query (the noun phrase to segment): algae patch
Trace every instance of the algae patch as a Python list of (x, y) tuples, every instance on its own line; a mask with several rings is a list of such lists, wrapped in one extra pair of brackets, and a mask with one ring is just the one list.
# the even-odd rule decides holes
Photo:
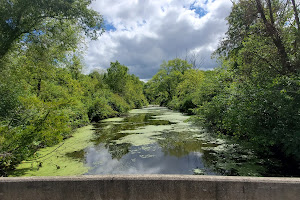
[[(92, 144), (91, 140), (93, 136), (92, 125), (88, 126), (77, 129), (73, 136), (54, 146), (41, 149), (37, 152), (35, 157), (30, 160), (24, 161), (19, 165), (10, 176), (59, 176), (76, 175), (80, 175), (86, 173), (88, 169), (81, 160), (83, 160), (82, 156), (86, 147)], [(75, 155), (78, 158), (74, 158)]]
[(229, 142), (226, 138), (222, 139), (216, 137), (202, 128), (188, 122), (189, 116), (161, 107), (152, 106), (147, 108), (132, 110), (125, 116), (103, 120), (90, 126), (78, 129), (72, 137), (53, 147), (42, 149), (30, 160), (25, 161), (20, 165), (16, 169), (11, 176), (59, 176), (88, 174), (92, 175), (97, 174), (177, 174), (214, 175), (212, 174), (259, 176), (263, 170), (259, 161), (252, 152), (249, 152), (233, 142)]
[(193, 174), (196, 175), (205, 175), (205, 173), (202, 169), (196, 168), (197, 169), (193, 169)]
[(102, 122), (120, 122), (124, 121), (124, 118), (116, 117), (114, 118), (110, 118), (102, 120)]
[(169, 111), (165, 111), (162, 115), (155, 116), (156, 119), (163, 120), (167, 120), (174, 123), (178, 123), (187, 124), (185, 121), (189, 119), (190, 117), (178, 112), (173, 112), (175, 111), (167, 110)]
[(158, 126), (150, 125), (136, 130), (129, 130), (121, 132), (123, 133), (130, 133), (132, 134), (123, 137), (118, 140), (114, 141), (117, 143), (115, 144), (129, 143), (133, 145), (134, 146), (139, 146), (151, 144), (158, 142), (155, 136), (159, 136), (159, 135), (163, 134), (163, 131), (171, 130), (173, 126), (169, 125), (162, 125)]

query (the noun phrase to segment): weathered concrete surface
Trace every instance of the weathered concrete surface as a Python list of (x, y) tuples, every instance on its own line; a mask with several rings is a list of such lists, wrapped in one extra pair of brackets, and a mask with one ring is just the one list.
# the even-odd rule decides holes
[(250, 200), (254, 199), (261, 200), (300, 200), (300, 178), (264, 178), (242, 177), (201, 176), (158, 175), (130, 175), (126, 176), (114, 175), (109, 176), (91, 176), (69, 177), (42, 177), (20, 178), (0, 178), (0, 200), (15, 200), (19, 199), (23, 200), (32, 200), (36, 199), (43, 200), (49, 199), (56, 200), (95, 200), (108, 200), (112, 199), (117, 200), (146, 200), (150, 199), (157, 200), (198, 199), (227, 200), (237, 199), (241, 200), (245, 199)]

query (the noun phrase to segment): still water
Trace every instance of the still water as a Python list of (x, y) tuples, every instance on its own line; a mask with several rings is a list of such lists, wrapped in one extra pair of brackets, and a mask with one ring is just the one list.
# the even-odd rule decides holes
[(86, 174), (177, 174), (193, 174), (197, 173), (216, 174), (205, 166), (203, 159), (204, 150), (203, 147), (213, 147), (218, 145), (215, 143), (206, 143), (200, 138), (203, 138), (202, 130), (185, 121), (190, 117), (177, 112), (174, 112), (166, 108), (156, 107), (150, 107), (131, 111), (127, 117), (108, 119), (94, 125), (95, 129), (95, 138), (91, 141), (95, 144), (85, 149), (84, 159), (85, 163), (90, 169)]
[(175, 112), (163, 107), (158, 107), (153, 106), (145, 108), (132, 110), (128, 115), (118, 118), (111, 118), (94, 124), (81, 130), (71, 138), (53, 147), (40, 150), (34, 158), (23, 162), (14, 172), (11, 176), (42, 176), (73, 175), (86, 174), (90, 175), (103, 174), (181, 174), (214, 175), (251, 175), (259, 176), (263, 169), (254, 155), (250, 152), (241, 148), (237, 145), (214, 137), (203, 129), (188, 122), (189, 117), (178, 112)]

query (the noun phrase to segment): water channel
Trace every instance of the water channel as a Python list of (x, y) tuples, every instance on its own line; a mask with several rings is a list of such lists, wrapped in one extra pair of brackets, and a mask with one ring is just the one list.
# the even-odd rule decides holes
[(78, 129), (76, 133), (72, 137), (53, 147), (49, 147), (39, 150), (32, 159), (22, 162), (10, 176), (56, 176), (77, 175), (116, 174), (184, 174), (207, 175), (241, 175), (260, 176), (264, 169), (261, 164), (261, 161), (256, 158), (252, 152), (241, 148), (239, 145), (215, 137), (204, 130), (188, 121), (189, 117), (181, 113), (172, 111), (163, 107), (151, 106), (141, 109), (135, 109), (125, 116), (118, 118), (112, 118), (104, 120), (89, 126)]

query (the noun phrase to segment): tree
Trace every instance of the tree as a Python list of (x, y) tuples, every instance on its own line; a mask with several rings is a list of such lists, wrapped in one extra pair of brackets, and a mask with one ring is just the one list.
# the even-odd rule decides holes
[(124, 89), (125, 94), (124, 97), (127, 102), (127, 103), (131, 105), (131, 107), (140, 108), (145, 105), (147, 105), (147, 101), (143, 93), (144, 82), (140, 81), (138, 77), (132, 74), (129, 76)]
[(184, 80), (177, 85), (175, 93), (171, 102), (170, 103), (170, 107), (179, 111), (191, 114), (193, 113), (193, 109), (196, 108), (196, 104), (193, 101), (195, 94), (198, 89), (203, 83), (204, 78), (205, 74), (204, 72), (197, 69), (188, 69), (184, 74), (182, 78)]
[[(298, 9), (294, 1), (260, 0), (241, 0), (234, 3), (232, 11), (228, 18), (229, 28), (225, 39), (221, 42), (220, 47), (216, 52), (223, 63), (225, 73), (230, 75), (231, 79), (227, 87), (220, 91), (213, 97), (209, 103), (203, 106), (198, 109), (199, 113), (208, 123), (222, 134), (233, 135), (240, 140), (249, 142), (256, 150), (261, 155), (268, 156), (272, 155), (282, 159), (289, 160), (300, 161), (297, 145), (299, 145), (299, 117), (298, 113), (300, 109), (299, 100), (299, 64), (300, 60), (299, 53), (299, 30)], [(217, 75), (219, 81), (225, 80), (221, 73)]]
[[(242, 66), (241, 61), (245, 63), (253, 63), (250, 57), (255, 57), (259, 58), (260, 66), (263, 65), (281, 75), (293, 73), (299, 69), (299, 64), (300, 60), (299, 55), (299, 36), (298, 15), (297, 8), (288, 1), (285, 2), (266, 0), (264, 4), (261, 0), (241, 0), (234, 4), (231, 13), (228, 18), (229, 27), (226, 38), (221, 42), (220, 46), (216, 52), (217, 54), (227, 56), (228, 60), (232, 60), (232, 66), (236, 69), (240, 66)], [(236, 59), (241, 50), (245, 59), (239, 61)], [(251, 48), (245, 48), (245, 45), (249, 44), (252, 39), (254, 44)], [(244, 50), (247, 49), (247, 54)]]
[(111, 67), (107, 69), (107, 74), (105, 74), (104, 79), (105, 81), (114, 92), (119, 94), (120, 95), (124, 94), (124, 91), (127, 80), (129, 75), (128, 74), (128, 69), (126, 66), (122, 65), (117, 61), (115, 62), (111, 62), (110, 66)]
[(16, 41), (21, 40), (33, 34), (42, 34), (46, 31), (52, 31), (45, 29), (42, 32), (41, 27), (47, 26), (48, 21), (54, 20), (60, 22), (69, 21), (82, 29), (86, 34), (88, 36), (94, 39), (103, 32), (103, 19), (97, 12), (89, 8), (91, 0), (70, 0), (66, 1), (58, 0), (2, 0), (0, 4), (0, 59), (4, 56)]
[(157, 103), (161, 104), (162, 105), (168, 105), (168, 104), (172, 99), (176, 92), (176, 89), (178, 85), (182, 80), (183, 82), (183, 77), (184, 73), (190, 69), (192, 69), (192, 65), (190, 64), (185, 60), (182, 60), (177, 58), (167, 62), (163, 62), (157, 74), (153, 76), (153, 77), (148, 83), (146, 87), (147, 87), (146, 94), (147, 92), (148, 99), (156, 99)]
[(272, 40), (277, 49), (278, 54), (282, 65), (284, 69), (282, 70), (286, 71), (286, 73), (294, 71), (294, 67), (292, 66), (287, 54), (285, 46), (284, 46), (282, 38), (278, 28), (275, 26), (275, 22), (273, 9), (271, 0), (267, 0), (267, 7), (269, 11), (268, 16), (269, 14), (269, 21), (266, 17), (266, 15), (261, 0), (256, 0), (256, 6), (257, 10), (261, 17), (265, 26), (265, 30), (267, 35), (272, 38)]

